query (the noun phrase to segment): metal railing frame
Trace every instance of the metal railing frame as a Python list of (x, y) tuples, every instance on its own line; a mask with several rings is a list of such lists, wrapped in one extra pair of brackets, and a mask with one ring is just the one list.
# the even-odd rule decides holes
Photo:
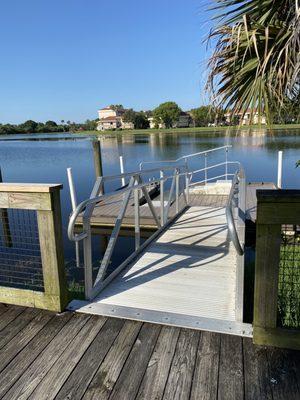
[[(70, 240), (76, 242), (83, 241), (85, 277), (85, 295), (87, 299), (91, 300), (157, 236), (189, 205), (190, 187), (223, 177), (227, 178), (233, 176), (233, 182), (226, 210), (226, 214), (230, 236), (239, 255), (243, 250), (238, 237), (232, 210), (232, 206), (236, 184), (236, 178), (241, 179), (243, 170), (238, 162), (228, 161), (228, 151), (229, 145), (201, 152), (187, 155), (176, 160), (161, 162), (163, 164), (172, 162), (178, 164), (171, 166), (165, 165), (155, 168), (143, 170), (143, 165), (155, 162), (144, 162), (140, 164), (140, 170), (111, 176), (98, 177), (89, 198), (78, 205), (71, 215), (68, 228), (68, 236)], [(122, 203), (95, 281), (93, 283), (92, 267), (91, 218), (96, 205), (109, 198), (123, 195)], [(134, 200), (134, 217), (135, 251), (112, 272), (109, 276), (105, 277), (127, 208), (132, 195)], [(140, 245), (140, 199), (142, 193), (158, 228), (144, 243)], [(204, 155), (207, 160), (207, 153), (211, 153), (225, 149), (226, 157), (225, 162), (209, 166), (205, 162), (205, 168), (189, 171), (187, 160), (192, 157)], [(104, 182), (129, 178), (129, 182), (127, 186), (109, 193), (103, 193)], [(160, 216), (157, 212), (148, 193), (147, 187), (157, 183), (160, 187)], [(225, 165), (225, 173), (208, 179), (207, 171)], [(74, 233), (76, 221), (80, 214), (82, 214), (83, 228), (82, 232), (78, 234)], [(193, 173), (205, 172), (205, 179), (196, 183), (191, 183)], [(155, 173), (159, 174), (159, 178), (154, 178), (146, 182), (143, 181), (143, 174)], [(171, 179), (171, 184), (168, 199), (165, 205), (165, 182)], [(238, 165), (240, 169), (234, 174), (228, 173), (228, 165)], [(175, 202), (175, 215), (169, 219), (170, 206)], [(179, 208), (179, 199), (181, 195), (184, 200), (184, 208)], [(180, 188), (180, 176), (185, 177), (185, 184)], [(178, 165), (179, 161), (184, 161), (182, 165)]]
[[(183, 196), (185, 207), (187, 206), (187, 196), (188, 188), (184, 186), (181, 190), (179, 183), (180, 176), (186, 175), (185, 166), (181, 167), (172, 167), (162, 168), (159, 170), (161, 174), (160, 178), (144, 182), (142, 180), (142, 172), (121, 174), (131, 177), (128, 186), (120, 190), (109, 193), (98, 195), (102, 190), (105, 181), (120, 178), (120, 175), (109, 177), (100, 177), (97, 179), (89, 199), (80, 203), (72, 214), (69, 221), (68, 232), (69, 239), (76, 242), (83, 240), (84, 261), (85, 275), (85, 294), (87, 299), (92, 299), (110, 282), (112, 278), (124, 268), (158, 233), (180, 213), (183, 209), (179, 210), (179, 196)], [(121, 207), (118, 215), (99, 269), (95, 280), (93, 283), (92, 270), (92, 258), (91, 227), (90, 220), (96, 205), (106, 199), (119, 195), (123, 195)], [(134, 201), (135, 250), (109, 277), (105, 279), (106, 272), (111, 259), (112, 255), (128, 205), (133, 194)], [(158, 229), (148, 240), (141, 245), (140, 242), (140, 206), (139, 201), (142, 193), (155, 221)], [(162, 191), (161, 196), (161, 216), (158, 215), (146, 188), (154, 184), (159, 184)], [(83, 220), (83, 231), (79, 234), (75, 234), (74, 230), (77, 218), (82, 213)], [(171, 187), (167, 203), (165, 206), (164, 191), (163, 187), (166, 181), (171, 179)], [(175, 193), (175, 209), (176, 215), (169, 219), (169, 212)], [(164, 174), (165, 170), (174, 170), (173, 174), (169, 177)], [(182, 173), (180, 168), (183, 168), (184, 172)]]
[[(244, 255), (244, 244), (240, 237), (244, 232), (246, 204), (246, 188), (245, 173), (240, 163), (238, 163), (239, 167), (233, 176), (232, 185), (229, 195), (226, 207), (226, 217), (230, 238), (234, 245), (237, 252), (240, 256)], [(238, 213), (237, 218), (235, 218), (233, 210), (235, 204), (236, 195), (238, 195), (237, 199), (238, 203), (237, 208)], [(236, 225), (236, 219), (238, 220), (238, 228)]]

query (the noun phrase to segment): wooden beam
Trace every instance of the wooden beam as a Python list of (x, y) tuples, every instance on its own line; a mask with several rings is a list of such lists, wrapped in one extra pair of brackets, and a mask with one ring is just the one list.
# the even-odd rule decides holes
[(258, 345), (265, 345), (284, 348), (291, 349), (300, 350), (300, 334), (299, 330), (286, 329), (282, 328), (269, 328), (255, 327), (253, 333), (253, 342)]
[(281, 225), (267, 225), (257, 224), (256, 247), (255, 278), (254, 309), (254, 327), (275, 328), (277, 323), (277, 308), (278, 286), (279, 265), (281, 237)]
[(63, 185), (61, 184), (52, 184), (30, 183), (10, 183), (2, 182), (4, 183), (0, 183), (0, 192), (11, 192), (16, 193), (14, 192), (36, 193), (49, 193), (55, 191), (59, 189), (62, 189)]
[(62, 311), (68, 302), (68, 298), (65, 272), (63, 246), (62, 233), (60, 198), (59, 190), (54, 191), (49, 194), (51, 202), (51, 211), (46, 210), (38, 211), (37, 215), (39, 235), (40, 247), (42, 263), (45, 294), (53, 298), (57, 299), (57, 311)]

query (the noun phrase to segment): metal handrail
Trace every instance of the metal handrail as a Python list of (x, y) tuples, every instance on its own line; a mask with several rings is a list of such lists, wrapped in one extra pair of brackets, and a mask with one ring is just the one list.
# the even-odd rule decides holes
[[(90, 198), (81, 202), (72, 213), (69, 220), (68, 230), (67, 231), (69, 240), (77, 242), (82, 240), (87, 237), (87, 232), (83, 232), (75, 235), (74, 232), (76, 221), (79, 216), (87, 207), (98, 203), (110, 197), (119, 196), (133, 190), (132, 187), (125, 187), (117, 191), (114, 191)], [(164, 178), (153, 179), (147, 182), (140, 183), (135, 185), (134, 188), (135, 190), (144, 188), (152, 184), (157, 184), (168, 180), (173, 179), (174, 175), (169, 176), (165, 176)], [(140, 174), (140, 172), (136, 173), (131, 173), (130, 176), (136, 176)], [(182, 173), (176, 174), (179, 176), (185, 175), (186, 172)], [(174, 170), (174, 167), (171, 168)], [(161, 169), (158, 169), (159, 172)]]
[[(240, 242), (236, 227), (232, 208), (236, 185), (242, 182), (243, 169), (238, 161), (228, 161), (227, 156), (229, 145), (214, 149), (187, 155), (175, 160), (176, 165), (161, 165), (157, 168), (148, 169), (97, 178), (89, 199), (85, 200), (79, 204), (70, 216), (68, 228), (68, 236), (70, 240), (76, 242), (83, 241), (85, 274), (85, 286), (86, 298), (93, 298), (108, 282), (115, 274), (126, 266), (156, 235), (178, 216), (181, 211), (189, 204), (189, 190), (194, 185), (191, 181), (194, 173), (205, 172), (205, 180), (196, 182), (200, 184), (221, 177), (233, 177), (232, 185), (226, 210), (227, 222), (230, 236), (239, 254), (243, 255), (243, 248)], [(116, 221), (95, 280), (93, 276), (91, 230), (91, 220), (96, 203), (103, 204), (103, 200), (119, 195), (122, 202)], [(135, 250), (109, 277), (105, 278), (106, 274), (129, 202), (133, 195), (134, 218)], [(140, 195), (144, 196), (158, 229), (147, 241), (141, 244), (140, 225)], [(130, 179), (128, 184), (119, 189), (103, 194), (105, 182), (126, 177)], [(225, 162), (207, 166), (207, 154), (222, 149), (226, 149), (226, 155)], [(160, 184), (160, 214), (153, 204), (148, 192), (147, 187), (154, 184)], [(205, 154), (205, 168), (190, 170), (186, 159)], [(207, 171), (223, 166), (225, 164), (225, 174), (212, 178), (207, 176)], [(164, 185), (167, 180), (171, 180), (171, 185), (168, 196), (167, 202), (165, 205), (165, 192)], [(82, 218), (82, 231), (75, 234), (75, 225), (80, 214)], [(238, 171), (234, 174), (228, 172), (228, 165), (238, 165)], [(175, 215), (170, 218), (169, 213), (173, 200), (175, 204)], [(148, 181), (144, 181), (148, 173), (159, 174), (159, 178), (156, 176)], [(181, 188), (180, 181), (181, 176), (185, 176), (185, 184)], [(181, 194), (184, 201), (183, 205), (178, 203)], [(177, 163), (184, 160), (182, 164)], [(140, 166), (142, 169), (143, 162)]]
[(226, 207), (226, 216), (229, 234), (232, 241), (238, 254), (242, 256), (244, 253), (244, 246), (242, 245), (238, 234), (234, 216), (233, 214), (232, 206), (236, 188), (238, 184), (239, 199), (238, 210), (243, 214), (242, 218), (244, 219), (245, 207), (244, 203), (245, 199), (245, 175), (244, 170), (240, 163), (239, 168), (235, 173), (232, 182), (232, 186), (229, 195)]
[(140, 162), (139, 167), (140, 165), (140, 170), (142, 170), (143, 165), (150, 164), (155, 164), (159, 163), (163, 164), (168, 163), (176, 163), (180, 161), (184, 160), (184, 161), (190, 158), (201, 155), (207, 155), (205, 154), (225, 149), (227, 149), (226, 150), (232, 147), (232, 145), (227, 145), (223, 146), (207, 150), (182, 156), (177, 159), (169, 160), (162, 160), (146, 161)]

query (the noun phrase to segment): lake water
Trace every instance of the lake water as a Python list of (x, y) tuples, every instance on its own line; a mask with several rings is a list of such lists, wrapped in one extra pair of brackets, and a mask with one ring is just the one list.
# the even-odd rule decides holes
[[(263, 130), (255, 130), (249, 131), (243, 130), (239, 132), (228, 132), (192, 134), (168, 133), (161, 134), (121, 135), (110, 135), (101, 137), (101, 152), (104, 175), (119, 174), (119, 152), (122, 148), (126, 171), (137, 171), (140, 161), (175, 159), (183, 155), (229, 144), (233, 146), (229, 152), (229, 160), (239, 160), (245, 168), (247, 181), (260, 181), (277, 182), (277, 158), (279, 150), (283, 150), (283, 187), (299, 189), (300, 185), (300, 169), (295, 168), (295, 163), (300, 157), (300, 130), (276, 131), (273, 135)], [(29, 137), (36, 140), (26, 140), (29, 136), (10, 136), (0, 140), (0, 163), (4, 182), (21, 182), (62, 183), (64, 187), (61, 194), (64, 236), (65, 242), (65, 252), (67, 260), (74, 257), (74, 244), (69, 242), (66, 235), (68, 220), (71, 209), (67, 180), (66, 168), (72, 167), (78, 201), (82, 201), (88, 197), (92, 189), (95, 177), (91, 136), (52, 135), (33, 135)], [(216, 158), (216, 162), (224, 160), (224, 154), (219, 154)], [(131, 239), (122, 239), (129, 242), (131, 248)], [(119, 249), (123, 252), (124, 245)], [(198, 159), (193, 163), (200, 163)]]

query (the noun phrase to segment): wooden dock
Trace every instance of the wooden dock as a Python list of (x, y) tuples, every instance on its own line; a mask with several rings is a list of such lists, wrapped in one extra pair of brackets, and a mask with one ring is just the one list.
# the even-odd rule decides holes
[(281, 399), (296, 400), (300, 398), (299, 384), (300, 374), (300, 352), (254, 346), (251, 339), (214, 333), (191, 330), (139, 322), (67, 312), (60, 314), (44, 311), (0, 304), (0, 398), (10, 400), (30, 399), (37, 400), (53, 399), (142, 400), (170, 399), (174, 400), (225, 399), (236, 400)]

